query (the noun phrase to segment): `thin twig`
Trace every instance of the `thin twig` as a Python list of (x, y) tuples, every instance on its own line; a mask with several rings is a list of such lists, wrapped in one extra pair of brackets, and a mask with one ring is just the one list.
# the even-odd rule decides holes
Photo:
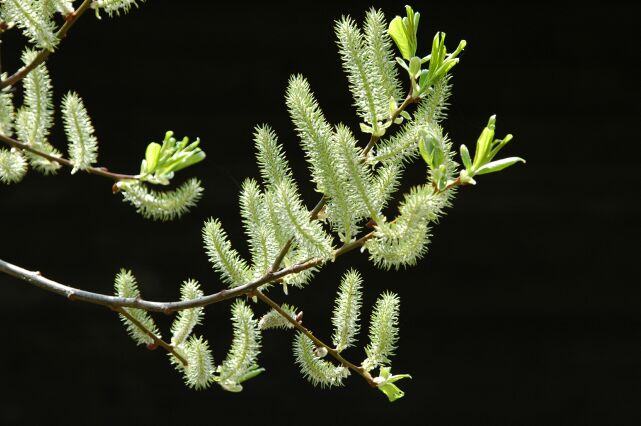
[[(68, 167), (73, 168), (74, 164), (68, 159), (61, 157), (57, 157), (37, 149), (30, 145), (19, 141), (10, 137), (0, 134), (0, 141), (5, 143), (15, 148), (31, 152), (48, 160)], [(87, 172), (87, 173), (108, 178), (117, 181), (139, 179), (138, 175), (132, 175), (109, 172), (106, 168), (94, 167), (89, 167), (83, 170)]]
[[(52, 52), (46, 49), (42, 49), (38, 54), (30, 63), (21, 68), (8, 78), (0, 82), (0, 89), (13, 85), (24, 78), (35, 68), (46, 60)], [(94, 0), (84, 0), (82, 4), (71, 14), (66, 17), (66, 21), (56, 34), (56, 37), (61, 40), (65, 37), (67, 33), (75, 23), (90, 7)]]
[(188, 361), (177, 352), (176, 352), (174, 347), (155, 334), (155, 333), (148, 329), (141, 323), (136, 319), (128, 313), (126, 309), (122, 307), (109, 307), (114, 311), (118, 313), (126, 318), (143, 332), (153, 339), (155, 344), (162, 347), (178, 359), (185, 367), (188, 365)]
[[(410, 93), (405, 99), (401, 105), (396, 109), (388, 120), (388, 123), (393, 123), (405, 109), (411, 104), (419, 101), (421, 99), (418, 97), (413, 97)], [(379, 136), (374, 136), (372, 133), (370, 140), (366, 146), (363, 151), (363, 157), (366, 158), (369, 151), (373, 148), (380, 138)]]
[(348, 361), (336, 350), (319, 339), (311, 332), (299, 322), (286, 312), (276, 303), (259, 290), (255, 290), (252, 294), (257, 296), (262, 301), (267, 304), (306, 336), (312, 340), (318, 347), (324, 347), (330, 355), (342, 364), (343, 366), (352, 370), (361, 376), (373, 387), (377, 386), (369, 372), (362, 367), (360, 367)]

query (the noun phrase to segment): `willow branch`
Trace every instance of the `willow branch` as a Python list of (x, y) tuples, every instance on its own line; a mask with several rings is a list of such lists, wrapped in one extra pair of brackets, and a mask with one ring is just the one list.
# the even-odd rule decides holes
[(262, 301), (268, 305), (277, 312), (297, 329), (314, 342), (319, 347), (324, 347), (328, 353), (345, 367), (355, 372), (364, 378), (370, 386), (375, 387), (377, 386), (369, 372), (363, 368), (348, 361), (336, 350), (319, 339), (310, 331), (299, 322), (286, 312), (276, 303), (258, 289), (251, 294), (256, 296)]
[[(51, 161), (67, 167), (73, 168), (74, 164), (68, 159), (61, 157), (57, 157), (37, 149), (30, 145), (19, 141), (10, 137), (0, 134), (0, 141), (1, 141), (17, 149), (28, 151), (39, 156)], [(138, 179), (138, 175), (132, 175), (109, 172), (106, 168), (98, 167), (89, 167), (83, 171), (85, 171), (90, 174), (105, 177), (116, 181)]]
[[(52, 52), (46, 49), (42, 49), (38, 54), (31, 62), (20, 69), (6, 79), (0, 82), (0, 89), (13, 85), (25, 77), (34, 69), (39, 65), (47, 60), (49, 56)], [(62, 27), (56, 32), (56, 37), (61, 40), (64, 38), (70, 29), (76, 22), (91, 6), (94, 0), (84, 0), (82, 4), (71, 14), (67, 15), (66, 20)]]
[(153, 339), (155, 344), (162, 347), (174, 356), (185, 366), (189, 365), (188, 364), (187, 360), (178, 353), (176, 352), (174, 347), (170, 344), (166, 342), (128, 313), (126, 309), (122, 307), (111, 307), (112, 310), (118, 313), (123, 316), (143, 332)]
[[(182, 310), (205, 306), (248, 294), (260, 286), (280, 279), (288, 275), (298, 273), (325, 263), (329, 259), (323, 258), (313, 258), (275, 272), (269, 272), (257, 279), (237, 287), (222, 290), (216, 293), (185, 301), (163, 302), (149, 301), (138, 298), (127, 298), (102, 294), (83, 290), (59, 283), (43, 276), (40, 272), (28, 270), (0, 259), (0, 271), (47, 291), (63, 296), (72, 301), (80, 301), (105, 306), (112, 308), (119, 307), (128, 307), (142, 309), (153, 312), (162, 312), (168, 314)], [(360, 247), (373, 236), (373, 231), (360, 239), (352, 242), (334, 251), (333, 257), (337, 257)]]

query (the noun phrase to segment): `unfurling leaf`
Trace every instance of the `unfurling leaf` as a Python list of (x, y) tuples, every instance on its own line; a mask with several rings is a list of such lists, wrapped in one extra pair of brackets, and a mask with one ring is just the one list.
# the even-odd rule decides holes
[(147, 147), (145, 153), (145, 159), (141, 162), (140, 179), (154, 184), (167, 185), (174, 176), (175, 172), (179, 171), (204, 160), (206, 155), (199, 146), (200, 142), (198, 138), (194, 142), (189, 143), (189, 137), (184, 137), (180, 142), (175, 139), (172, 131), (168, 131), (165, 135), (162, 145), (155, 142), (150, 143)]
[(506, 135), (503, 139), (495, 139), (496, 116), (492, 115), (488, 121), (488, 123), (477, 140), (476, 149), (473, 161), (470, 161), (469, 153), (464, 145), (461, 146), (461, 155), (466, 168), (460, 172), (460, 178), (463, 183), (475, 183), (473, 176), (496, 172), (504, 169), (518, 162), (525, 162), (525, 160), (519, 157), (511, 157), (498, 160), (493, 160), (497, 153), (508, 143), (514, 138), (511, 134)]
[(153, 173), (156, 169), (159, 159), (160, 155), (161, 145), (157, 143), (153, 142), (147, 146), (145, 154), (145, 172), (149, 173)]
[(418, 12), (414, 12), (410, 6), (406, 6), (406, 17), (397, 16), (390, 22), (389, 29), (389, 33), (399, 49), (403, 58), (409, 60), (415, 56), (417, 48), (417, 32), (420, 15)]
[(405, 378), (411, 378), (410, 374), (391, 375), (391, 368), (387, 367), (380, 367), (380, 374), (378, 377), (374, 378), (374, 382), (377, 384), (377, 388), (387, 396), (390, 402), (393, 402), (403, 397), (405, 393), (393, 383)]

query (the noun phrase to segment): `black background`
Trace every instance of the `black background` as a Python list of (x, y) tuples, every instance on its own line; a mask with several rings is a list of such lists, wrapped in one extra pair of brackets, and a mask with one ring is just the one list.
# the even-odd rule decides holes
[[(425, 55), (435, 30), (445, 31), (451, 49), (464, 37), (469, 45), (454, 72), (454, 94), (446, 129), (456, 144), (472, 145), (490, 114), (498, 114), (498, 135), (516, 135), (505, 154), (525, 156), (529, 163), (477, 179), (479, 185), (461, 190), (452, 209), (435, 230), (429, 254), (417, 267), (399, 272), (378, 272), (362, 254), (352, 253), (325, 268), (305, 291), (291, 291), (288, 301), (305, 309), (305, 323), (322, 338), (329, 338), (331, 305), (341, 273), (353, 265), (366, 277), (365, 318), (380, 290), (398, 291), (402, 299), (400, 348), (393, 361), (393, 372), (411, 372), (413, 380), (400, 382), (407, 396), (392, 404), (353, 375), (340, 390), (320, 390), (305, 382), (293, 364), (290, 332), (265, 332), (261, 363), (268, 371), (247, 384), (241, 394), (226, 393), (217, 388), (199, 392), (187, 389), (160, 349), (153, 353), (132, 344), (114, 314), (101, 307), (71, 302), (1, 275), (2, 323), (0, 423), (5, 424), (152, 424), (392, 424), (532, 424), (638, 424), (641, 419), (641, 284), (638, 273), (639, 207), (638, 68), (637, 10), (626, 3), (605, 2), (585, 3), (416, 2), (412, 5), (422, 13), (419, 52)], [(100, 164), (120, 172), (136, 172), (146, 144), (172, 129), (179, 135), (200, 136), (209, 158), (185, 174), (200, 176), (206, 188), (204, 199), (189, 216), (169, 224), (146, 221), (112, 194), (108, 180), (84, 174), (43, 177), (31, 172), (21, 184), (0, 187), (0, 257), (64, 283), (99, 292), (111, 293), (113, 277), (121, 266), (133, 269), (148, 300), (176, 300), (181, 280), (198, 278), (209, 294), (222, 288), (201, 247), (200, 229), (207, 216), (220, 217), (237, 248), (246, 254), (237, 206), (238, 187), (246, 176), (258, 177), (250, 134), (257, 123), (270, 123), (279, 134), (301, 183), (309, 177), (282, 98), (289, 75), (302, 72), (309, 80), (330, 122), (358, 127), (334, 43), (332, 22), (346, 12), (360, 19), (370, 5), (382, 7), (389, 18), (402, 13), (403, 2), (275, 2), (218, 4), (208, 1), (152, 1), (120, 19), (83, 17), (49, 61), (57, 103), (66, 90), (77, 90), (84, 98), (100, 138)], [(209, 307), (201, 332), (209, 339), (218, 363), (224, 358), (231, 334), (228, 303)], [(21, 40), (14, 31), (3, 36), (2, 57), (4, 70), (17, 69)], [(407, 184), (421, 182), (425, 167), (417, 164), (409, 170)], [(51, 141), (64, 148), (64, 137), (58, 123)], [(318, 196), (306, 185), (304, 199), (312, 206)], [(350, 349), (345, 356), (360, 362), (362, 349)], [(279, 302), (286, 298), (277, 290), (271, 294)], [(171, 318), (159, 317), (166, 330)]]

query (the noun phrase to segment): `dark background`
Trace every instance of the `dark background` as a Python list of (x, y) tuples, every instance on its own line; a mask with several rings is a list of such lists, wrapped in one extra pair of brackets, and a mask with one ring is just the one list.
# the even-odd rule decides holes
[[(498, 136), (513, 132), (515, 139), (504, 155), (522, 155), (529, 161), (498, 174), (479, 177), (477, 187), (462, 189), (449, 213), (435, 229), (429, 254), (417, 267), (399, 272), (378, 272), (362, 254), (352, 253), (325, 268), (305, 291), (291, 291), (288, 301), (305, 309), (305, 324), (326, 340), (330, 335), (330, 313), (340, 274), (353, 265), (365, 275), (365, 319), (378, 293), (387, 288), (401, 294), (401, 346), (393, 360), (393, 372), (411, 372), (413, 380), (400, 382), (407, 396), (392, 404), (354, 375), (338, 390), (315, 389), (301, 377), (291, 355), (291, 332), (266, 331), (261, 362), (268, 372), (247, 383), (242, 394), (225, 393), (217, 387), (199, 393), (186, 388), (161, 351), (151, 352), (133, 345), (113, 313), (101, 307), (68, 301), (2, 275), (2, 326), (0, 424), (152, 424), (375, 424), (458, 425), (638, 424), (641, 419), (641, 284), (636, 263), (639, 257), (639, 117), (637, 9), (627, 3), (606, 2), (584, 3), (415, 2), (413, 6), (422, 13), (419, 52), (425, 55), (435, 30), (446, 31), (450, 50), (464, 37), (469, 45), (454, 72), (454, 94), (446, 129), (455, 143), (472, 146), (489, 115), (498, 114)], [(282, 99), (289, 75), (300, 72), (308, 78), (330, 122), (358, 127), (334, 43), (332, 22), (346, 12), (360, 19), (370, 5), (382, 7), (389, 19), (403, 12), (403, 2), (276, 2), (217, 4), (209, 1), (151, 2), (119, 19), (83, 17), (49, 62), (58, 101), (71, 88), (83, 95), (100, 138), (100, 163), (115, 171), (136, 173), (147, 142), (161, 139), (166, 130), (201, 138), (209, 158), (185, 174), (200, 176), (206, 188), (204, 199), (190, 215), (169, 224), (146, 221), (111, 193), (110, 181), (85, 174), (43, 177), (31, 172), (21, 184), (0, 187), (0, 257), (56, 280), (88, 290), (111, 293), (113, 277), (121, 266), (134, 270), (146, 299), (176, 300), (181, 280), (198, 278), (209, 294), (223, 288), (201, 248), (201, 223), (210, 216), (220, 217), (237, 248), (246, 254), (237, 206), (238, 186), (246, 176), (258, 177), (250, 135), (256, 123), (270, 123), (280, 135), (300, 183), (309, 178)], [(217, 363), (224, 358), (230, 339), (229, 303), (210, 306), (200, 332), (210, 340)], [(21, 41), (15, 30), (3, 37), (2, 60), (5, 71), (17, 69)], [(408, 171), (408, 184), (421, 181), (424, 168), (418, 163)], [(61, 149), (65, 142), (59, 123), (51, 139)], [(308, 185), (303, 196), (311, 207), (317, 197)], [(346, 351), (348, 359), (362, 360), (362, 349)], [(272, 297), (281, 303), (285, 296), (274, 290)], [(159, 317), (166, 331), (171, 318)]]

